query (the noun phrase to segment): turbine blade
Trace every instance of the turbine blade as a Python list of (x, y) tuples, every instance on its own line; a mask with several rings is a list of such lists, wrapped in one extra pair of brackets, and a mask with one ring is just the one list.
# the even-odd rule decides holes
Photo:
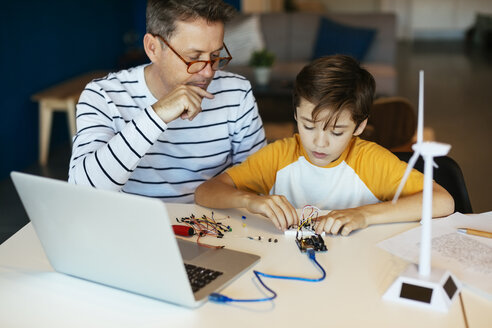
[(391, 201), (395, 204), (398, 199), (409, 175), (417, 160), (420, 155), (418, 152), (414, 152), (414, 154), (413, 154), (408, 162), (407, 167), (401, 181), (396, 193), (395, 194), (393, 200)]

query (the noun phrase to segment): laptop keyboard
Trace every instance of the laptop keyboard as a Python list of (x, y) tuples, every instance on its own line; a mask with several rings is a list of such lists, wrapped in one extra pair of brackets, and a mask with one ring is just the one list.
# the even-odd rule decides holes
[(223, 274), (222, 272), (204, 268), (202, 267), (189, 264), (185, 264), (185, 266), (188, 276), (193, 292), (196, 292), (214, 280), (219, 276)]

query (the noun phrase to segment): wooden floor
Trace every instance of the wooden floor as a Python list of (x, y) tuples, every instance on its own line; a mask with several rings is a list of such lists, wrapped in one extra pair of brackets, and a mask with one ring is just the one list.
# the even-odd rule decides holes
[(447, 143), (452, 145), (449, 155), (458, 162), (464, 174), (474, 212), (478, 213), (492, 210), (492, 197), (490, 193), (492, 186), (492, 176), (490, 171), (492, 167), (492, 147), (490, 143), (492, 139), (492, 53), (487, 53), (477, 50), (467, 49), (463, 44), (436, 42), (426, 42), (411, 44), (400, 44), (398, 58), (399, 86), (399, 95), (407, 97), (417, 109), (418, 99), (418, 71), (423, 68), (425, 77), (424, 105), (425, 111), (424, 125), (431, 127), (434, 131), (436, 140), (440, 142)]
[[(450, 155), (460, 164), (465, 177), (474, 211), (478, 213), (492, 210), (490, 189), (492, 185), (491, 173), (492, 153), (490, 143), (492, 139), (492, 56), (479, 51), (468, 52), (462, 44), (445, 42), (427, 42), (423, 43), (400, 43), (398, 49), (399, 95), (406, 97), (417, 107), (418, 95), (418, 71), (422, 68), (425, 72), (425, 125), (434, 129), (436, 141), (452, 144)], [(28, 222), (27, 216), (10, 180), (0, 181), (0, 244)], [(47, 168), (34, 164), (26, 171), (32, 173), (60, 179), (67, 179), (70, 148), (68, 143), (51, 152)]]

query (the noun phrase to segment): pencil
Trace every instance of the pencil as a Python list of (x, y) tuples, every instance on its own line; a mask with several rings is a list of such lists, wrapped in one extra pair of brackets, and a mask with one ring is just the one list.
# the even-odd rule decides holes
[(484, 231), (468, 228), (458, 228), (457, 231), (461, 233), (474, 235), (483, 237), (492, 238), (492, 232)]

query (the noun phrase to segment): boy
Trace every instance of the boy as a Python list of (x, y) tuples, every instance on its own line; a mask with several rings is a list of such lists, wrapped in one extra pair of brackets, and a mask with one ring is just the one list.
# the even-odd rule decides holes
[[(245, 208), (252, 212), (269, 218), (279, 229), (284, 230), (299, 221), (295, 208), (311, 205), (332, 211), (320, 219), (316, 225), (316, 232), (347, 235), (352, 231), (378, 223), (417, 220), (421, 217), (423, 175), (414, 169), (408, 179), (401, 196), (396, 205), (391, 202), (406, 168), (406, 164), (380, 145), (357, 138), (365, 128), (373, 99), (375, 84), (373, 77), (350, 56), (338, 55), (318, 59), (304, 67), (297, 76), (293, 96), (297, 125), (299, 133), (290, 138), (276, 141), (251, 156), (247, 160), (199, 186), (195, 194), (195, 202), (208, 207), (223, 208)], [(449, 215), (454, 209), (453, 197), (443, 188), (434, 182), (433, 189), (433, 217)]]

